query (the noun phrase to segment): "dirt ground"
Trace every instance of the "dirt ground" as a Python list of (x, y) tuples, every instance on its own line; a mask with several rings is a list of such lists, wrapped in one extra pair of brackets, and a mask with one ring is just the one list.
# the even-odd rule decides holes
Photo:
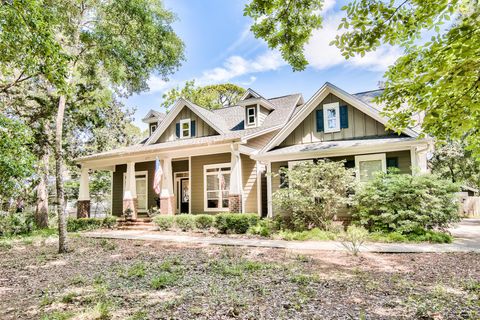
[(71, 253), (60, 255), (56, 253), (56, 241), (52, 239), (31, 242), (18, 242), (11, 246), (0, 246), (0, 319), (319, 319), (480, 319), (480, 254), (468, 253), (422, 254), (364, 254), (354, 257), (344, 252), (303, 252), (272, 249), (187, 245), (121, 240), (76, 238), (70, 238)]

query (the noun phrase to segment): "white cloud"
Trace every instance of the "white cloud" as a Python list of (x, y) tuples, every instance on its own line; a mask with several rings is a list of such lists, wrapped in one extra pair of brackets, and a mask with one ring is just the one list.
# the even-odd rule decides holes
[(162, 78), (155, 75), (151, 75), (147, 82), (148, 85), (150, 89), (150, 93), (160, 92), (164, 90), (166, 87), (171, 85), (171, 82), (167, 82), (162, 79)]
[(339, 49), (334, 46), (328, 45), (340, 31), (337, 28), (344, 13), (338, 12), (339, 13), (327, 15), (324, 19), (323, 24), (323, 28), (313, 32), (312, 38), (305, 48), (305, 55), (311, 66), (316, 69), (321, 70), (337, 66), (342, 65), (360, 68), (373, 71), (385, 71), (401, 54), (399, 47), (386, 46), (382, 46), (375, 51), (367, 53), (364, 57), (356, 56), (347, 60), (342, 56)]
[(249, 60), (237, 55), (228, 57), (222, 67), (218, 67), (210, 70), (204, 71), (202, 75), (197, 81), (199, 85), (203, 85), (215, 83), (227, 82), (234, 78), (261, 72), (277, 70), (279, 68), (285, 65), (285, 63), (278, 52), (269, 50), (259, 55), (253, 59)]

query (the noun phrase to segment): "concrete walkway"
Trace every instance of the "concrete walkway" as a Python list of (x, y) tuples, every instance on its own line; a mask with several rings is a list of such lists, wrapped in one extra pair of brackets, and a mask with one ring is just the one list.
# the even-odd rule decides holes
[[(134, 240), (157, 241), (194, 244), (257, 247), (277, 248), (297, 250), (342, 251), (346, 250), (342, 244), (337, 241), (293, 241), (262, 239), (244, 239), (222, 236), (218, 237), (166, 234), (156, 231), (130, 230), (101, 230), (97, 231), (83, 233), (82, 236), (96, 238), (127, 239)], [(480, 219), (466, 219), (450, 230), (455, 237), (455, 241), (451, 244), (430, 244), (426, 243), (418, 244), (376, 243), (366, 243), (360, 251), (367, 252), (400, 253), (451, 252), (480, 252)]]

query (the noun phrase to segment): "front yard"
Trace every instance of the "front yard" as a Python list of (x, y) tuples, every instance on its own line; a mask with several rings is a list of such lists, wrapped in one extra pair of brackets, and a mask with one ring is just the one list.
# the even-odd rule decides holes
[(278, 249), (240, 248), (213, 246), (190, 246), (140, 241), (95, 239), (71, 237), (70, 246), (74, 251), (65, 255), (58, 255), (55, 238), (42, 238), (0, 246), (0, 319), (227, 319), (231, 318), (256, 319), (478, 319), (480, 315), (480, 254), (470, 253), (440, 254), (362, 254), (357, 258), (345, 252), (295, 252)]

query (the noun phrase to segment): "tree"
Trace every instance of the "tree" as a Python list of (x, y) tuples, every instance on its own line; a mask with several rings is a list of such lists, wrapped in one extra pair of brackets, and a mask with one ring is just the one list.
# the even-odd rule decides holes
[(30, 144), (32, 141), (32, 134), (30, 129), (17, 120), (6, 117), (0, 113), (0, 198), (8, 199), (10, 197), (16, 195), (17, 191), (22, 189), (25, 182), (32, 174), (34, 170), (34, 157), (30, 149)]
[(255, 19), (251, 29), (256, 38), (263, 38), (271, 49), (279, 49), (284, 60), (288, 62), (292, 67), (294, 71), (299, 71), (304, 70), (308, 63), (304, 55), (303, 49), (310, 39), (313, 30), (320, 28), (322, 23), (321, 10), (323, 6), (323, 0), (276, 0), (272, 1), (258, 0), (253, 0), (244, 8), (244, 15)]
[(280, 177), (284, 179), (282, 187), (273, 194), (273, 204), (281, 214), (282, 219), (288, 227), (301, 230), (306, 228), (309, 229), (315, 227), (326, 228), (342, 207), (350, 203), (349, 193), (353, 190), (355, 183), (355, 178), (353, 173), (353, 169), (346, 169), (344, 165), (344, 161), (338, 161), (318, 160), (318, 163), (305, 162), (301, 162), (291, 169), (281, 168), (279, 173)]
[(196, 86), (194, 80), (186, 82), (184, 87), (181, 89), (177, 87), (172, 89), (163, 95), (163, 101), (161, 106), (167, 109), (171, 107), (181, 96), (200, 106), (209, 109), (216, 109), (228, 106), (235, 105), (241, 97), (245, 91), (245, 89), (236, 85), (231, 83), (202, 86)]
[[(44, 70), (35, 63), (46, 55), (40, 50), (30, 53), (27, 39), (17, 49), (9, 39), (19, 37), (18, 32), (27, 32), (29, 37), (41, 32), (40, 45), (48, 45), (49, 55), (56, 57), (65, 57), (66, 67), (52, 63), (54, 67), (61, 67), (59, 72), (52, 72), (52, 76), (42, 72), (40, 76), (45, 76), (53, 86), (58, 100), (55, 127), (55, 162), (57, 211), (59, 224), (59, 253), (66, 252), (66, 228), (64, 206), (64, 192), (62, 174), (64, 169), (63, 128), (66, 105), (73, 97), (74, 89), (80, 79), (94, 81), (102, 79), (112, 88), (125, 95), (148, 89), (146, 82), (150, 73), (154, 71), (165, 78), (178, 68), (180, 62), (183, 58), (183, 44), (173, 31), (171, 25), (175, 17), (170, 11), (164, 9), (160, 2), (153, 0), (88, 1), (72, 0), (42, 2), (35, 11), (29, 11), (33, 1), (2, 3), (0, 26), (3, 36), (0, 40), (20, 51), (16, 52), (19, 56), (26, 52), (35, 59), (26, 61), (36, 67), (25, 69), (23, 60), (11, 58), (12, 53), (5, 58), (0, 54), (1, 71), (12, 69), (25, 70)], [(43, 30), (34, 23), (23, 29), (10, 25), (13, 21), (22, 23), (23, 14), (34, 15), (36, 20), (42, 21)], [(39, 74), (34, 72), (26, 77), (34, 77)], [(49, 41), (42, 43), (43, 38)]]

